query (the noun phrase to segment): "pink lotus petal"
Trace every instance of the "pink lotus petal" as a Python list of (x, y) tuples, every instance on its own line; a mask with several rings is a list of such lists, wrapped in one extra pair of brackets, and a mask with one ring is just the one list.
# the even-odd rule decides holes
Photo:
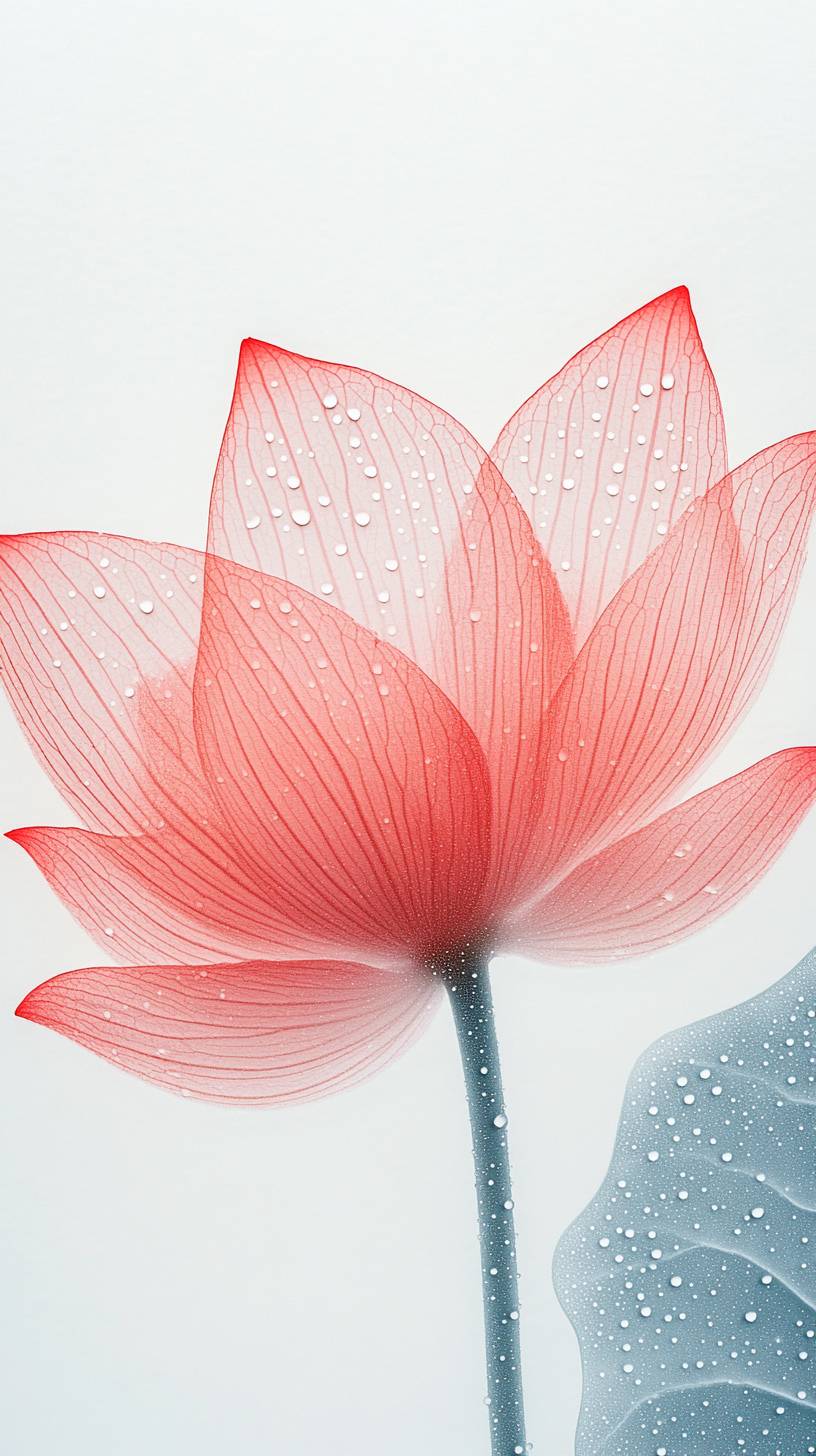
[(587, 346), (517, 411), (500, 435), (492, 455), (529, 513), (567, 599), (579, 645), (626, 578), (659, 542), (658, 528), (673, 525), (690, 498), (721, 478), (726, 470), (724, 429), (716, 386), (700, 340), (686, 287), (679, 287), (652, 301)]
[(697, 770), (738, 720), (768, 668), (801, 571), (816, 492), (816, 435), (801, 435), (770, 448), (743, 465), (688, 510), (666, 540), (627, 581), (604, 612), (556, 694), (549, 714), (542, 770), (548, 796), (530, 865), (539, 867), (541, 883), (645, 821)]
[(239, 842), (258, 887), (299, 932), (374, 948), (380, 954), (404, 955), (456, 944), (483, 926), (485, 874), (489, 855), (490, 791), (483, 754), (470, 729), (444, 694), (406, 656), (331, 606), (292, 584), (210, 557), (194, 692), (196, 727), (204, 767), (234, 839)]
[(32, 746), (60, 791), (89, 826), (108, 831), (141, 830), (178, 790), (188, 801), (199, 794), (191, 730), (191, 681), (200, 621), (203, 558), (192, 550), (88, 533), (56, 533), (0, 538), (0, 662), (8, 694)]
[(572, 639), (563, 599), (523, 510), (484, 452), (465, 429), (435, 405), (367, 371), (305, 358), (251, 339), (242, 348), (233, 403), (215, 479), (210, 516), (210, 550), (321, 595), (412, 658), (450, 696), (481, 741), (490, 769), (494, 800), (493, 880), (498, 890), (523, 858), (530, 832), (543, 708), (572, 658)]
[(305, 1101), (337, 1091), (371, 1075), (403, 1050), (423, 1026), (435, 996), (431, 978), (335, 961), (277, 962), (256, 960), (240, 964), (178, 967), (96, 968), (61, 974), (30, 991), (16, 1014), (59, 1032), (124, 1069), (166, 1089), (210, 1101), (255, 1105)]
[(301, 958), (304, 954), (328, 954), (344, 941), (342, 937), (310, 933), (286, 907), (280, 907), (266, 884), (260, 885), (246, 865), (242, 849), (219, 816), (201, 824), (190, 818), (141, 835), (108, 836), (74, 828), (30, 827), (11, 831), (7, 836), (27, 851), (62, 901), (93, 938), (117, 961), (175, 964), (205, 963), (272, 955), (277, 959)]
[(782, 750), (692, 798), (585, 862), (520, 917), (512, 933), (519, 947), (553, 961), (589, 962), (650, 952), (698, 929), (733, 906), (774, 861), (816, 797), (816, 747)]

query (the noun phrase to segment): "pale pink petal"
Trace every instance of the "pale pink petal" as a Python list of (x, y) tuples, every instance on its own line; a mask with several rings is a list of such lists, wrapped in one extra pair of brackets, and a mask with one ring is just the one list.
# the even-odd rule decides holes
[(579, 645), (620, 586), (659, 541), (658, 531), (674, 523), (691, 496), (699, 494), (726, 473), (724, 428), (716, 386), (700, 340), (686, 287), (679, 287), (658, 298), (625, 319), (573, 357), (561, 371), (520, 407), (500, 435), (492, 455), (529, 513), (567, 599)]
[(457, 943), (483, 927), (485, 875), (489, 856), (490, 790), (483, 754), (473, 734), (449, 699), (407, 657), (330, 605), (289, 584), (216, 558), (209, 558), (194, 699), (199, 746), (208, 777), (234, 838), (240, 842), (259, 892), (301, 932), (390, 954), (421, 953)]
[(646, 953), (697, 930), (730, 908), (772, 864), (816, 797), (816, 747), (783, 750), (703, 792), (579, 865), (571, 874), (505, 929), (505, 943), (554, 961), (589, 962)]
[(286, 580), (328, 600), (412, 658), (452, 699), (481, 741), (490, 769), (495, 803), (494, 882), (504, 883), (524, 854), (534, 796), (542, 708), (572, 657), (571, 633), (563, 600), (524, 511), (480, 446), (460, 424), (430, 402), (367, 371), (313, 360), (249, 339), (242, 348), (234, 398), (215, 479), (210, 517), (209, 547), (215, 553)]
[(19, 1006), (16, 1014), (59, 1032), (122, 1068), (175, 1093), (218, 1102), (259, 1105), (310, 1100), (344, 1088), (370, 1075), (400, 1053), (423, 1027), (435, 996), (431, 978), (335, 961), (275, 963), (258, 960), (240, 964), (177, 967), (97, 968), (64, 973), (34, 988)]
[(195, 769), (191, 762), (191, 686), (201, 609), (202, 557), (183, 548), (86, 533), (54, 533), (0, 538), (0, 664), (9, 698), (39, 759), (73, 808), (92, 828), (110, 831), (140, 830), (178, 791), (187, 803), (195, 792)]
[(789, 608), (802, 565), (816, 492), (816, 435), (802, 435), (772, 447), (745, 464), (691, 506), (664, 542), (623, 586), (603, 614), (557, 692), (549, 712), (542, 770), (548, 796), (528, 864), (543, 891), (546, 881), (643, 822), (674, 795), (735, 724), (765, 674)]

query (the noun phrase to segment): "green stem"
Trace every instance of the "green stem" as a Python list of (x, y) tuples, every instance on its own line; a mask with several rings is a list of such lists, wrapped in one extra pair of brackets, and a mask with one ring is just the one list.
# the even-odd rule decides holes
[(439, 967), (448, 993), (458, 1036), (472, 1132), (481, 1256), (488, 1400), (492, 1456), (516, 1456), (530, 1449), (526, 1443), (521, 1373), (517, 1262), (506, 1114), (490, 984), (486, 957), (469, 950)]

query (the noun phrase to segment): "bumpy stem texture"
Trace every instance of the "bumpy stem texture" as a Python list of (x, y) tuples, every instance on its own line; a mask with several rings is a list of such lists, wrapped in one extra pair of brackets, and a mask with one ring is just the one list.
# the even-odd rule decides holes
[(505, 1106), (489, 976), (485, 957), (467, 954), (446, 965), (442, 972), (455, 1021), (464, 1073), (472, 1135), (480, 1238), (488, 1398), (492, 1456), (515, 1456), (530, 1449), (526, 1444), (521, 1373), (517, 1259), (508, 1142), (508, 1121)]

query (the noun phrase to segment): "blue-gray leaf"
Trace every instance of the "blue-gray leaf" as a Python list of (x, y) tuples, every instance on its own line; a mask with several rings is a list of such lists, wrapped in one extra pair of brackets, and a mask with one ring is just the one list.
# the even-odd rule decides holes
[(598, 1194), (562, 1238), (554, 1259), (558, 1295), (578, 1334), (583, 1359), (584, 1389), (576, 1448), (578, 1456), (802, 1456), (816, 1451), (816, 952), (812, 952), (782, 981), (751, 1001), (659, 1040), (638, 1062), (628, 1085), (611, 1166)]

